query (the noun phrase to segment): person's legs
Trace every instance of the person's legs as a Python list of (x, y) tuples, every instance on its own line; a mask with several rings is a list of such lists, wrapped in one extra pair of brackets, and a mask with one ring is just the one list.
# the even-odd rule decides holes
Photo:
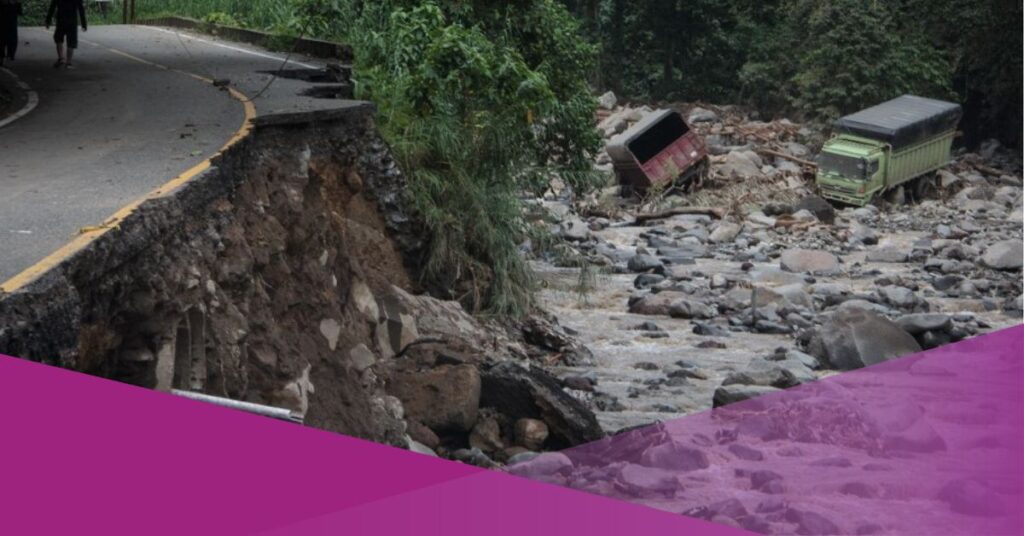
[(78, 46), (77, 29), (78, 29), (76, 25), (71, 25), (66, 30), (66, 36), (67, 46), (65, 67), (69, 68), (73, 68), (73, 64), (72, 61), (74, 53)]
[(66, 36), (65, 29), (59, 21), (55, 29), (54, 37), (58, 58), (57, 62), (54, 64), (54, 68), (63, 66), (66, 62), (65, 49), (65, 40)]

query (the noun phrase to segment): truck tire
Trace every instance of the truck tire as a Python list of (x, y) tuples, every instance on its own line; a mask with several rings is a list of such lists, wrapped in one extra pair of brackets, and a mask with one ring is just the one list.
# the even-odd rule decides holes
[(885, 192), (884, 196), (886, 201), (891, 204), (898, 206), (906, 204), (906, 193), (903, 185), (899, 185)]
[(915, 180), (913, 186), (913, 195), (915, 203), (919, 203), (927, 199), (934, 197), (936, 192), (935, 177), (930, 175), (921, 177)]

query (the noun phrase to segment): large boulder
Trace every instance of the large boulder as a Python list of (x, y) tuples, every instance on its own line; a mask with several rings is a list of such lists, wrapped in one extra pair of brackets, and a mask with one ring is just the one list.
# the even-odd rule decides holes
[(832, 368), (840, 370), (852, 370), (862, 368), (921, 351), (921, 347), (913, 337), (898, 325), (877, 313), (863, 309), (852, 307), (836, 311), (824, 322), (817, 335), (811, 342), (810, 352)]
[(631, 304), (629, 309), (630, 313), (642, 315), (651, 315), (669, 316), (673, 305), (677, 302), (691, 298), (685, 293), (674, 291), (664, 291), (654, 294), (650, 294)]
[(827, 224), (833, 224), (835, 219), (835, 209), (828, 201), (818, 196), (811, 195), (803, 198), (794, 206), (794, 211), (806, 210), (812, 213), (820, 221)]
[(748, 178), (761, 177), (761, 158), (751, 151), (747, 150), (733, 150), (727, 154), (724, 161), (718, 168), (719, 173), (730, 178)]
[(1024, 265), (1024, 242), (1017, 240), (1008, 240), (995, 243), (988, 247), (982, 256), (982, 263), (987, 267), (999, 270), (1021, 270)]
[(471, 365), (443, 366), (424, 371), (397, 371), (392, 377), (388, 387), (388, 392), (401, 400), (407, 416), (420, 422), (435, 432), (469, 432), (476, 423), (481, 394), (481, 379), (477, 368)]
[(796, 273), (810, 273), (816, 275), (833, 275), (840, 272), (840, 266), (838, 258), (834, 255), (825, 251), (801, 249), (792, 249), (784, 251), (781, 257), (780, 266), (783, 270)]
[(527, 368), (516, 363), (506, 361), (482, 369), (482, 395), (479, 402), (482, 407), (489, 407), (515, 420), (526, 418), (542, 420), (547, 426), (549, 431), (547, 446), (554, 449), (566, 448), (600, 439), (604, 434), (593, 413), (578, 400), (563, 391), (557, 379), (538, 368)]

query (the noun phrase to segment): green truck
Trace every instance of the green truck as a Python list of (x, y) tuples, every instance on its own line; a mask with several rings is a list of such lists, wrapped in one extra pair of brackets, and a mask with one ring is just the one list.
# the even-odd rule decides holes
[(834, 135), (823, 147), (818, 159), (816, 180), (819, 192), (826, 199), (850, 205), (863, 206), (871, 202), (876, 195), (903, 192), (908, 187), (919, 200), (933, 184), (934, 178), (931, 174), (951, 161), (951, 146), (963, 111), (958, 104), (909, 95), (905, 95), (837, 120), (834, 125)]

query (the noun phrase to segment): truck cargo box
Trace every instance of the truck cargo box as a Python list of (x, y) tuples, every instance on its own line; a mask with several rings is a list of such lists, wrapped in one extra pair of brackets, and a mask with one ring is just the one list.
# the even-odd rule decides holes
[(663, 185), (680, 179), (689, 180), (700, 175), (703, 171), (707, 156), (705, 143), (698, 133), (690, 128), (680, 114), (673, 110), (660, 110), (651, 113), (627, 131), (613, 138), (607, 148), (620, 183), (629, 190), (641, 192), (655, 185)]
[(856, 135), (888, 143), (896, 150), (907, 147), (956, 128), (962, 114), (961, 106), (953, 103), (910, 95), (905, 95), (844, 117), (835, 122), (834, 128), (837, 133)]

